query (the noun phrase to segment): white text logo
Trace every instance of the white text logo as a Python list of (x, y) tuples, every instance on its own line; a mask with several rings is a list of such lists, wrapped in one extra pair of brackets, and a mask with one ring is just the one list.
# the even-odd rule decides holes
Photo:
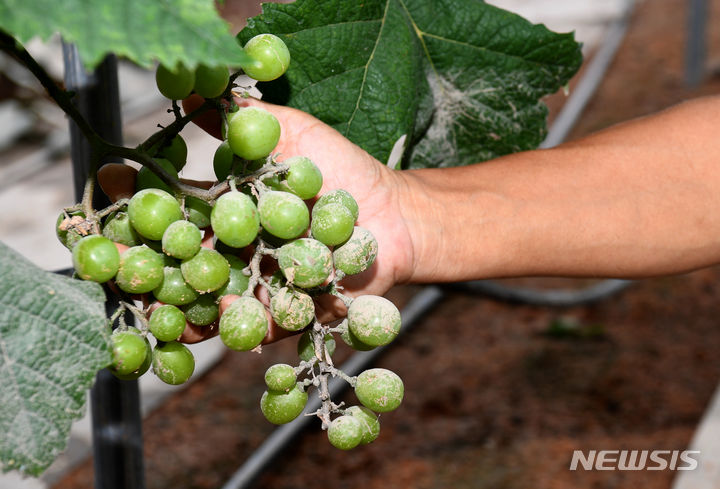
[(651, 470), (693, 470), (697, 468), (699, 451), (686, 450), (682, 451), (678, 450), (590, 450), (586, 453), (581, 450), (574, 450), (570, 464), (570, 470), (575, 471), (580, 466), (585, 470), (609, 470), (628, 471)]

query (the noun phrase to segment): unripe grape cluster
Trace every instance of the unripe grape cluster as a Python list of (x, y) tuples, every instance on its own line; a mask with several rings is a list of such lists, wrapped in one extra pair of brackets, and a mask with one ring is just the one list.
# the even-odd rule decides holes
[[(164, 382), (176, 385), (188, 381), (194, 370), (194, 356), (181, 340), (188, 327), (218, 334), (227, 347), (236, 351), (258, 350), (272, 325), (299, 334), (297, 365), (279, 364), (271, 366), (264, 375), (267, 388), (259, 403), (264, 416), (275, 425), (290, 422), (302, 413), (308, 401), (308, 391), (314, 387), (323, 403), (315, 413), (322, 421), (331, 444), (343, 450), (374, 441), (380, 432), (377, 413), (395, 410), (403, 399), (403, 382), (390, 370), (373, 368), (351, 378), (333, 365), (332, 356), (337, 338), (356, 350), (368, 350), (390, 343), (400, 331), (400, 313), (390, 301), (378, 296), (364, 295), (353, 299), (342, 293), (342, 278), (363, 272), (373, 265), (379, 247), (371, 231), (356, 225), (360, 210), (352, 194), (339, 188), (322, 193), (323, 177), (315, 163), (303, 155), (290, 155), (281, 160), (274, 152), (282, 129), (273, 114), (259, 107), (236, 107), (232, 101), (233, 78), (226, 67), (198, 66), (194, 71), (179, 64), (173, 68), (157, 67), (156, 79), (159, 91), (172, 100), (182, 99), (193, 93), (227, 103), (215, 105), (225, 122), (225, 139), (216, 150), (212, 164), (218, 182), (205, 194), (189, 195), (177, 181), (187, 159), (187, 146), (178, 132), (167, 133), (149, 155), (167, 175), (156, 173), (147, 165), (137, 173), (134, 195), (98, 212), (85, 202), (64, 210), (57, 222), (58, 239), (71, 250), (77, 277), (106, 284), (119, 295), (121, 306), (110, 320), (119, 324), (111, 336), (113, 352), (111, 370), (119, 379), (137, 379), (150, 369)], [(267, 34), (251, 39), (244, 48), (254, 61), (241, 68), (250, 76), (263, 81), (282, 76), (290, 61), (287, 48), (280, 38)], [(316, 300), (329, 293), (347, 305), (347, 318), (324, 324), (317, 319)], [(327, 383), (331, 377), (341, 377), (353, 386), (360, 405), (347, 407), (330, 400)], [(125, 312), (134, 313), (138, 327), (124, 323)]]

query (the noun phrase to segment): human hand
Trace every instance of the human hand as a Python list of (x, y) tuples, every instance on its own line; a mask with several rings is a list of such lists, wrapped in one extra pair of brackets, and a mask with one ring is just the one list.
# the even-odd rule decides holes
[[(351, 296), (367, 294), (382, 295), (393, 285), (407, 281), (411, 275), (414, 260), (413, 245), (408, 227), (402, 213), (400, 198), (407, 184), (398, 171), (391, 170), (331, 127), (312, 116), (297, 109), (270, 104), (253, 99), (237, 99), (239, 106), (256, 106), (270, 111), (279, 121), (281, 128), (281, 137), (273, 153), (279, 153), (279, 161), (292, 156), (307, 156), (321, 169), (324, 180), (320, 195), (336, 189), (343, 189), (352, 194), (359, 206), (359, 216), (357, 224), (372, 232), (378, 243), (378, 254), (374, 265), (363, 273), (343, 279), (344, 292)], [(220, 120), (207, 112), (194, 122), (213, 136), (220, 138)], [(330, 316), (344, 316), (344, 304), (331, 297), (322, 297), (319, 304)], [(184, 113), (189, 113), (203, 103), (203, 98), (193, 95), (183, 102)]]

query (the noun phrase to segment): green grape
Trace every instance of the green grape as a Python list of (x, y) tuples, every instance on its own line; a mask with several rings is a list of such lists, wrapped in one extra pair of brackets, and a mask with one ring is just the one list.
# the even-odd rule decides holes
[(86, 217), (82, 211), (77, 211), (69, 213), (70, 220), (69, 218), (66, 222), (65, 212), (61, 212), (56, 221), (56, 235), (61, 244), (71, 251), (74, 246), (84, 235), (77, 230), (69, 227), (68, 226), (72, 223), (80, 224)]
[(271, 113), (264, 109), (256, 107), (243, 107), (238, 110), (229, 122), (227, 138), (230, 146), (235, 155), (248, 160), (254, 160), (268, 156), (276, 146), (280, 138), (281, 128), (279, 122)]
[(156, 156), (170, 161), (172, 164), (176, 172), (180, 172), (184, 167), (186, 165), (188, 149), (185, 141), (180, 134), (177, 134), (169, 143), (159, 149)]
[(302, 412), (307, 403), (308, 397), (307, 393), (297, 384), (288, 392), (265, 391), (262, 396), (260, 404), (262, 413), (268, 421), (274, 424), (284, 424), (289, 422), (298, 417)]
[(188, 304), (194, 302), (199, 296), (198, 292), (187, 283), (184, 278), (180, 269), (175, 266), (165, 266), (163, 272), (163, 279), (159, 286), (153, 290), (153, 294), (157, 300), (164, 303), (178, 306)]
[(366, 344), (361, 341), (347, 328), (346, 330), (341, 333), (341, 338), (343, 342), (355, 350), (360, 351), (367, 351), (371, 350), (375, 348), (375, 346)]
[(172, 341), (167, 343), (157, 345), (153, 351), (152, 356), (152, 363), (153, 371), (158, 378), (167, 384), (178, 385), (187, 381), (191, 376), (195, 367), (195, 361), (192, 352), (184, 345), (176, 341)]
[[(121, 374), (111, 369), (109, 369), (114, 376), (122, 380), (135, 380), (139, 378), (150, 368), (152, 361), (152, 346), (145, 336), (143, 339), (146, 351), (144, 359), (141, 365), (135, 370), (127, 374)], [(140, 332), (137, 328), (131, 327), (126, 331), (140, 335)]]
[(334, 246), (345, 242), (352, 234), (354, 227), (354, 220), (352, 214), (348, 208), (340, 204), (334, 203), (327, 203), (326, 205), (313, 209), (312, 218), (311, 232), (314, 238), (328, 246)]
[(349, 330), (361, 342), (370, 346), (378, 346), (390, 343), (399, 333), (401, 325), (401, 314), (391, 301), (379, 296), (363, 295), (354, 299), (348, 309), (347, 317)]
[(113, 354), (113, 361), (109, 368), (114, 373), (120, 375), (127, 375), (139, 369), (142, 365), (147, 355), (147, 351), (145, 341), (140, 335), (130, 331), (123, 331), (121, 332), (115, 332), (111, 335), (111, 339)]
[(249, 277), (242, 272), (248, 266), (246, 262), (230, 254), (223, 254), (224, 257), (230, 265), (230, 275), (228, 281), (219, 289), (213, 292), (215, 297), (219, 298), (225, 295), (233, 294), (236, 295), (241, 295), (247, 290), (249, 283)]
[(156, 84), (161, 94), (167, 98), (173, 100), (180, 100), (189, 96), (193, 88), (195, 80), (195, 75), (193, 71), (185, 67), (182, 63), (178, 63), (173, 71), (163, 65), (159, 65), (156, 72)]
[(381, 368), (374, 368), (362, 372), (357, 378), (355, 389), (355, 394), (363, 405), (376, 412), (388, 412), (397, 408), (400, 404), (403, 398), (404, 392), (404, 386), (402, 381), (398, 375), (389, 370)]
[(312, 297), (298, 290), (292, 290), (287, 287), (283, 287), (276, 292), (272, 297), (270, 303), (270, 311), (273, 318), (280, 327), (289, 331), (298, 331), (308, 325), (315, 318), (315, 309)]
[(341, 189), (337, 189), (321, 196), (314, 205), (313, 210), (317, 209), (329, 203), (338, 203), (343, 205), (349, 209), (353, 217), (353, 221), (357, 221), (359, 214), (359, 208), (357, 203), (350, 193)]
[(351, 406), (345, 410), (345, 414), (357, 418), (361, 423), (363, 434), (360, 444), (365, 445), (374, 441), (379, 435), (380, 429), (380, 425), (377, 417), (371, 410), (364, 406)]
[(278, 252), (278, 263), (281, 271), (288, 281), (300, 287), (309, 288), (322, 285), (332, 272), (332, 255), (329, 249), (323, 244), (316, 240), (308, 238), (302, 238), (283, 245)]
[(198, 198), (190, 196), (185, 196), (185, 210), (188, 220), (194, 224), (200, 229), (210, 226), (210, 217), (212, 209), (210, 204)]
[(237, 160), (236, 157), (227, 141), (223, 141), (216, 150), (213, 157), (213, 170), (218, 181), (225, 181), (233, 172), (233, 167)]
[(245, 351), (253, 349), (261, 343), (267, 333), (269, 325), (263, 304), (253, 297), (243, 296), (231, 303), (220, 318), (219, 331), (222, 342), (230, 349), (238, 351)]
[(131, 224), (128, 216), (126, 212), (113, 212), (106, 219), (103, 227), (102, 234), (109, 239), (114, 242), (123, 244), (127, 246), (134, 246), (139, 245), (141, 241), (139, 236)]
[[(311, 331), (307, 329), (300, 337), (297, 346), (297, 350), (299, 358), (304, 361), (308, 361), (316, 356), (314, 344), (312, 338)], [(329, 355), (332, 356), (336, 347), (336, 343), (334, 337), (329, 333), (324, 337), (325, 347), (327, 350)]]
[(350, 238), (339, 246), (335, 247), (333, 251), (333, 261), (336, 268), (348, 275), (358, 274), (368, 269), (374, 263), (378, 250), (378, 244), (371, 232), (356, 225)]
[(197, 68), (195, 74), (195, 78), (194, 91), (199, 95), (205, 98), (214, 98), (223, 94), (229, 82), (229, 74), (227, 66), (223, 65), (209, 67), (201, 63)]
[(256, 238), (259, 231), (260, 222), (257, 208), (250, 197), (240, 192), (231, 191), (219, 197), (214, 205), (211, 215), (211, 225), (218, 240), (232, 247), (241, 248), (250, 244)]
[(72, 251), (72, 258), (74, 269), (78, 276), (84, 280), (89, 280), (101, 283), (111, 279), (115, 276), (118, 270), (120, 262), (120, 255), (114, 243), (104, 236), (96, 235), (88, 235), (79, 240), (74, 247)]
[(183, 214), (180, 206), (176, 199), (168, 193), (158, 189), (145, 189), (136, 193), (130, 200), (127, 211), (132, 225), (139, 234), (144, 237), (153, 240), (160, 240), (164, 232), (171, 223), (183, 219)]
[(164, 253), (175, 258), (182, 260), (192, 258), (201, 249), (202, 234), (196, 225), (188, 221), (179, 220), (170, 224), (163, 234), (162, 241), (162, 248)]
[(310, 218), (308, 209), (302, 199), (295, 195), (287, 192), (275, 191), (269, 191), (262, 194), (259, 200), (257, 207), (261, 224), (264, 229), (273, 235), (283, 239), (292, 239), (298, 237), (306, 231), (310, 222)]
[(166, 342), (178, 339), (185, 329), (186, 323), (185, 316), (181, 310), (175, 306), (166, 304), (159, 307), (152, 312), (149, 321), (149, 330), (157, 340)]
[(288, 190), (304, 200), (310, 199), (316, 196), (322, 187), (323, 181), (322, 174), (319, 169), (308, 157), (296, 156), (284, 160), (283, 164), (288, 165), (289, 169), (286, 175), (286, 185)]
[(212, 292), (220, 288), (227, 282), (230, 272), (230, 266), (227, 261), (219, 252), (205, 248), (201, 248), (196, 255), (189, 259), (185, 260), (181, 263), (181, 271), (186, 282), (202, 294)]
[(202, 294), (195, 301), (182, 307), (186, 320), (191, 323), (198, 326), (207, 326), (214, 322), (219, 317), (219, 308), (214, 296), (207, 294)]
[(338, 417), (332, 421), (327, 431), (328, 441), (335, 447), (342, 450), (349, 450), (359, 445), (363, 439), (363, 427), (361, 421), (356, 417), (349, 415), (344, 415)]
[[(137, 191), (149, 188), (153, 188), (160, 189), (171, 194), (173, 192), (170, 186), (161, 179), (160, 177), (147, 167), (143, 166), (139, 171), (137, 175), (135, 189)], [(178, 174), (176, 169), (172, 162), (163, 158), (156, 158), (153, 160), (172, 176), (177, 178)]]
[(250, 39), (245, 45), (243, 49), (252, 59), (252, 62), (241, 65), (245, 73), (252, 78), (259, 81), (271, 81), (283, 75), (287, 69), (290, 63), (290, 54), (286, 45), (282, 39), (272, 34), (260, 34)]
[(122, 253), (120, 257), (119, 269), (115, 278), (115, 282), (120, 289), (128, 293), (139, 294), (150, 292), (162, 283), (164, 274), (163, 275), (164, 261), (160, 255), (145, 245), (130, 247)]
[(264, 379), (269, 391), (286, 393), (290, 391), (290, 389), (296, 386), (297, 378), (293, 367), (286, 364), (275, 364), (268, 368), (265, 374)]

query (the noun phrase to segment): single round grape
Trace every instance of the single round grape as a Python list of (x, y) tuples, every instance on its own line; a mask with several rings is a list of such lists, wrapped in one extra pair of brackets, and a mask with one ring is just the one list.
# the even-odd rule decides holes
[(287, 69), (290, 63), (290, 54), (286, 45), (282, 39), (272, 34), (267, 33), (255, 36), (246, 43), (243, 49), (254, 60), (250, 63), (246, 63), (241, 65), (245, 73), (252, 78), (259, 81), (271, 81), (283, 75)]
[(375, 346), (366, 344), (361, 341), (348, 328), (341, 333), (341, 338), (343, 342), (355, 350), (360, 351), (368, 351), (377, 347)]
[(275, 364), (267, 369), (264, 378), (269, 391), (286, 393), (296, 386), (297, 381), (297, 377), (292, 366), (285, 364)]
[(173, 266), (165, 266), (163, 270), (163, 279), (159, 286), (153, 290), (153, 294), (158, 301), (176, 306), (189, 304), (195, 301), (199, 296), (197, 291), (185, 281), (180, 268)]
[(218, 181), (225, 181), (233, 172), (233, 167), (237, 161), (236, 157), (227, 141), (223, 141), (216, 150), (213, 157), (213, 170)]
[(127, 213), (118, 211), (111, 214), (107, 217), (103, 226), (102, 234), (113, 242), (123, 244), (127, 246), (135, 246), (140, 244), (140, 237), (131, 224)]
[(230, 146), (235, 155), (248, 160), (254, 160), (268, 156), (276, 146), (280, 138), (281, 128), (279, 122), (271, 113), (264, 109), (256, 107), (243, 107), (238, 110), (229, 122), (227, 138)]
[(338, 417), (332, 421), (327, 431), (328, 441), (335, 447), (342, 450), (349, 450), (359, 445), (363, 438), (363, 428), (360, 420), (353, 416), (349, 415), (344, 415)]
[(349, 307), (347, 315), (349, 329), (361, 342), (371, 346), (378, 346), (390, 343), (399, 333), (401, 325), (401, 314), (392, 302), (380, 296), (368, 295), (356, 297)]
[(371, 410), (364, 406), (351, 406), (345, 410), (345, 415), (350, 415), (358, 419), (362, 425), (363, 435), (360, 444), (365, 445), (371, 443), (379, 436), (380, 426), (377, 416)]
[(257, 208), (250, 197), (240, 192), (231, 191), (219, 197), (216, 202), (211, 213), (211, 225), (218, 239), (229, 246), (239, 248), (249, 245), (256, 237), (259, 231), (260, 222)]
[(219, 331), (222, 342), (230, 349), (238, 351), (245, 351), (253, 349), (261, 343), (267, 333), (269, 325), (263, 304), (253, 297), (242, 296), (230, 304), (221, 317), (219, 325)]
[(351, 275), (360, 273), (368, 269), (374, 263), (378, 250), (378, 244), (371, 232), (364, 228), (355, 226), (352, 234), (349, 239), (340, 245), (335, 247), (333, 251), (333, 260), (335, 268), (340, 270), (347, 275)]
[(185, 260), (181, 263), (181, 271), (186, 282), (201, 293), (206, 293), (214, 291), (220, 288), (227, 282), (230, 272), (230, 266), (227, 261), (219, 252), (205, 248), (201, 248), (196, 255), (189, 259)]
[(302, 412), (307, 403), (308, 397), (307, 392), (303, 391), (297, 383), (289, 392), (264, 391), (260, 403), (262, 412), (268, 421), (274, 424), (284, 424), (289, 422), (298, 417)]
[(130, 331), (123, 331), (112, 333), (111, 339), (113, 354), (113, 361), (109, 368), (114, 373), (121, 375), (128, 375), (140, 368), (144, 361), (147, 353), (145, 341), (140, 335)]
[(283, 287), (276, 292), (272, 297), (270, 303), (270, 311), (273, 318), (280, 327), (289, 331), (298, 331), (306, 326), (312, 321), (315, 316), (315, 309), (312, 297), (298, 290), (292, 290), (287, 287)]
[(357, 378), (355, 389), (355, 394), (362, 404), (368, 408), (376, 412), (388, 412), (397, 408), (400, 404), (403, 398), (404, 392), (404, 386), (402, 381), (398, 375), (389, 370), (381, 368), (374, 368), (362, 372)]
[(172, 164), (176, 172), (180, 172), (186, 164), (188, 151), (186, 142), (179, 133), (173, 138), (171, 139), (169, 143), (159, 149), (156, 156), (170, 161)]
[(179, 220), (170, 224), (163, 234), (162, 241), (162, 248), (164, 253), (175, 258), (182, 260), (192, 258), (200, 250), (202, 239), (202, 234), (196, 225), (188, 221)]
[[(145, 357), (141, 365), (135, 370), (127, 374), (121, 374), (110, 369), (114, 376), (122, 380), (135, 380), (139, 378), (150, 368), (152, 361), (152, 346), (146, 337), (143, 338), (146, 350)], [(137, 328), (131, 327), (126, 331), (132, 332), (140, 336), (140, 332)]]
[(194, 371), (195, 365), (194, 357), (191, 351), (184, 345), (176, 341), (172, 341), (162, 344), (158, 344), (153, 351), (152, 358), (152, 363), (153, 371), (158, 378), (167, 384), (178, 385), (187, 381), (191, 376)]
[(219, 317), (219, 308), (214, 296), (207, 294), (202, 294), (194, 302), (182, 306), (182, 310), (187, 321), (198, 326), (207, 326), (214, 322)]
[(65, 213), (61, 212), (56, 221), (56, 235), (61, 244), (71, 251), (74, 246), (84, 235), (76, 229), (71, 227), (72, 224), (80, 224), (84, 221), (86, 216), (82, 211), (77, 211), (69, 213), (69, 219), (66, 220)]
[(78, 276), (84, 280), (89, 280), (101, 283), (111, 279), (115, 276), (118, 270), (120, 262), (120, 255), (114, 243), (104, 236), (96, 235), (88, 235), (79, 240), (73, 248), (72, 253), (73, 266)]
[(228, 281), (220, 288), (212, 293), (218, 298), (228, 294), (241, 295), (247, 290), (249, 283), (249, 277), (242, 272), (248, 265), (246, 262), (233, 255), (227, 254), (223, 254), (224, 257), (228, 262), (230, 266), (230, 273)]
[(310, 222), (310, 217), (308, 209), (305, 203), (297, 196), (288, 192), (276, 191), (268, 191), (261, 195), (257, 207), (261, 224), (264, 229), (275, 236), (284, 239), (291, 239), (296, 238), (306, 231)]
[(355, 221), (350, 211), (345, 206), (335, 203), (329, 203), (321, 207), (313, 209), (312, 218), (311, 232), (314, 238), (328, 246), (334, 246), (345, 242), (352, 234)]
[(150, 292), (162, 283), (164, 275), (163, 271), (164, 267), (164, 261), (160, 255), (145, 245), (142, 245), (129, 248), (121, 254), (119, 268), (115, 280), (118, 287), (125, 292), (133, 294), (140, 294)]
[[(172, 190), (168, 184), (163, 181), (160, 177), (149, 168), (144, 166), (138, 172), (136, 180), (135, 190), (138, 191), (149, 188), (156, 188), (172, 194)], [(174, 165), (169, 160), (162, 158), (155, 158), (154, 161), (172, 176), (176, 178), (179, 176)]]
[(145, 189), (136, 193), (129, 202), (127, 211), (132, 225), (139, 234), (151, 240), (160, 240), (164, 232), (171, 223), (183, 219), (183, 214), (180, 206), (176, 199), (167, 192), (157, 189)]
[(210, 217), (212, 209), (210, 204), (198, 198), (190, 196), (185, 196), (185, 211), (188, 217), (188, 220), (194, 224), (200, 229), (210, 226)]
[(157, 340), (166, 342), (169, 341), (177, 340), (184, 330), (186, 325), (186, 321), (185, 316), (181, 310), (173, 305), (166, 304), (159, 307), (152, 312), (149, 321), (149, 330)]
[(195, 75), (193, 71), (185, 67), (182, 63), (178, 63), (174, 69), (169, 69), (163, 65), (159, 65), (156, 72), (156, 84), (161, 94), (167, 98), (173, 100), (180, 100), (189, 96), (193, 88), (195, 80)]
[[(308, 361), (314, 357), (316, 357), (315, 348), (312, 339), (311, 331), (307, 330), (299, 338), (297, 346), (297, 350), (299, 358), (304, 361)], [(336, 343), (333, 335), (328, 333), (324, 339), (325, 343), (325, 347), (327, 350), (329, 355), (332, 356), (336, 347)]]
[(316, 240), (308, 238), (302, 238), (283, 245), (278, 252), (278, 264), (283, 274), (289, 282), (304, 288), (311, 288), (322, 284), (332, 274), (332, 255), (329, 249), (323, 244)]
[(301, 156), (294, 156), (283, 161), (283, 164), (288, 165), (289, 169), (285, 178), (285, 182), (288, 190), (304, 200), (310, 199), (316, 196), (322, 187), (323, 181), (322, 174), (319, 169), (309, 158)]
[(223, 65), (209, 67), (200, 63), (195, 72), (195, 78), (194, 91), (199, 95), (205, 98), (214, 98), (223, 94), (229, 82), (229, 72), (227, 66)]
[(350, 193), (342, 189), (337, 189), (321, 196), (314, 205), (313, 210), (321, 207), (329, 203), (338, 203), (343, 205), (349, 209), (353, 217), (353, 221), (357, 221), (359, 214), (359, 208), (357, 203)]

